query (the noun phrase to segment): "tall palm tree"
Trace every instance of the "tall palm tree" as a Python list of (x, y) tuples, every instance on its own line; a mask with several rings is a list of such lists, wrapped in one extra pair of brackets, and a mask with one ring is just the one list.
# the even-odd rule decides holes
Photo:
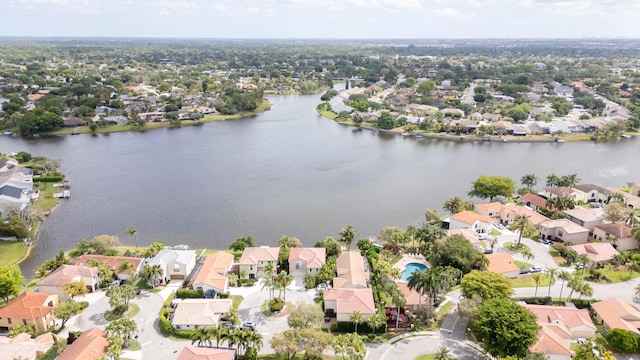
[(522, 237), (526, 229), (530, 226), (527, 217), (523, 216), (517, 216), (514, 221), (509, 228), (512, 231), (518, 231), (519, 235), (518, 239), (517, 246), (520, 246)]
[(535, 284), (535, 290), (534, 297), (537, 297), (537, 291), (540, 284), (544, 276), (544, 274), (540, 273), (536, 273), (531, 276)]
[(386, 323), (386, 320), (385, 315), (377, 311), (374, 314), (370, 315), (368, 321), (367, 319), (367, 323), (372, 330), (372, 333), (376, 332), (375, 331)]
[(192, 345), (197, 342), (197, 345), (200, 346), (203, 344), (206, 344), (210, 346), (211, 340), (211, 332), (208, 327), (200, 327), (195, 330), (191, 335)]
[(134, 266), (132, 263), (127, 260), (123, 260), (118, 269), (118, 272), (121, 273), (125, 273), (129, 275), (133, 272), (135, 267)]
[(224, 340), (228, 337), (229, 333), (229, 328), (221, 325), (222, 324), (218, 324), (217, 326), (212, 328), (211, 332), (212, 338), (216, 340), (216, 347), (220, 347), (220, 342)]
[(546, 177), (546, 187), (549, 188), (558, 186), (560, 182), (560, 178), (556, 175), (553, 172)]
[(400, 308), (406, 306), (406, 299), (404, 295), (399, 289), (396, 284), (395, 288), (390, 295), (391, 295), (391, 300), (392, 304), (396, 307), (396, 314), (397, 312), (396, 321), (396, 328), (400, 327), (399, 326), (400, 314)]
[(162, 268), (160, 264), (154, 264), (149, 267), (148, 270), (149, 271), (148, 275), (152, 283), (152, 287), (155, 287), (159, 285), (160, 281), (160, 280), (164, 274), (164, 270)]
[(562, 301), (562, 294), (565, 283), (571, 279), (573, 275), (570, 273), (566, 271), (563, 271), (561, 270), (558, 275), (558, 278), (562, 280), (562, 283), (560, 291), (559, 296), (560, 301)]
[(247, 348), (254, 348), (258, 353), (260, 350), (263, 346), (263, 338), (262, 334), (256, 331), (250, 331), (248, 334), (246, 339), (247, 343)]
[(353, 324), (354, 324), (355, 330), (354, 332), (357, 333), (358, 325), (363, 322), (363, 314), (359, 311), (355, 311), (350, 315), (350, 319)]
[(293, 280), (293, 276), (289, 274), (285, 271), (282, 271), (278, 276), (276, 281), (276, 285), (280, 292), (279, 296), (283, 296), (283, 299), (286, 303), (286, 293), (288, 289), (287, 288)]
[(132, 225), (126, 230), (125, 234), (130, 236), (134, 238), (136, 246), (136, 251), (139, 251), (137, 229)]
[(548, 293), (547, 297), (550, 297), (550, 291), (552, 283), (554, 283), (556, 276), (558, 272), (558, 269), (552, 267), (550, 267), (545, 270), (549, 280), (548, 290)]
[(632, 238), (638, 242), (638, 243), (640, 247), (640, 225), (636, 224), (631, 230), (631, 234)]
[(349, 225), (345, 227), (340, 231), (339, 236), (340, 236), (338, 241), (346, 246), (348, 252), (351, 244), (352, 243), (356, 236), (356, 232), (352, 226), (350, 225)]
[(262, 288), (263, 288), (267, 287), (269, 291), (269, 300), (273, 299), (274, 283), (275, 267), (274, 263), (270, 262), (269, 261), (265, 267), (264, 266), (263, 273), (263, 284)]
[(467, 209), (471, 206), (473, 206), (467, 201), (463, 200), (456, 196), (454, 197), (449, 199), (444, 202), (443, 206), (443, 210), (447, 211), (452, 215), (463, 211)]
[(538, 178), (535, 174), (525, 174), (521, 179), (521, 184), (525, 186), (528, 190), (532, 190), (530, 189), (537, 184)]

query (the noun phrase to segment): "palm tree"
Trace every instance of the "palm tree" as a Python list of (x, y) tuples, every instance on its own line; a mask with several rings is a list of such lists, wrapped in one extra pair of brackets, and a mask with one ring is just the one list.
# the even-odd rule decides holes
[(118, 269), (118, 272), (121, 273), (125, 273), (130, 275), (134, 270), (134, 268), (135, 268), (133, 264), (127, 260), (123, 260)]
[(447, 211), (452, 215), (463, 211), (469, 208), (472, 205), (467, 201), (463, 200), (456, 196), (454, 197), (449, 199), (444, 202), (443, 206), (443, 210)]
[(285, 271), (282, 271), (278, 276), (276, 282), (276, 286), (279, 290), (280, 291), (279, 295), (284, 297), (283, 299), (286, 303), (286, 294), (288, 285), (293, 281), (293, 276), (289, 274)]
[(149, 275), (152, 281), (152, 287), (158, 286), (160, 282), (160, 280), (164, 274), (164, 270), (162, 268), (160, 264), (155, 264), (150, 267), (150, 271)]
[(574, 186), (581, 181), (577, 174), (571, 174), (569, 175), (563, 176), (560, 180), (560, 182), (563, 186), (572, 187)]
[(355, 327), (355, 331), (353, 332), (357, 333), (358, 325), (364, 321), (363, 316), (361, 312), (359, 311), (355, 311), (350, 315), (350, 319), (352, 323), (353, 323)]
[(235, 273), (229, 273), (228, 276), (228, 280), (230, 285), (233, 284), (232, 286), (237, 286), (238, 282), (238, 275)]
[(527, 262), (535, 257), (531, 251), (528, 247), (526, 247), (521, 250), (521, 256), (522, 256), (524, 261)]
[(218, 324), (217, 326), (212, 328), (211, 331), (212, 338), (216, 340), (216, 347), (220, 347), (220, 342), (228, 337), (229, 333), (229, 328), (221, 325), (222, 324)]
[(263, 346), (263, 338), (262, 334), (256, 331), (250, 331), (248, 334), (246, 339), (247, 343), (247, 348), (252, 348), (256, 350), (258, 353)]
[(396, 328), (400, 327), (399, 326), (400, 314), (400, 308), (406, 306), (406, 299), (404, 295), (399, 289), (396, 284), (394, 289), (391, 293), (391, 300), (392, 304), (396, 307), (396, 314), (397, 312), (396, 321)]
[(377, 311), (374, 314), (370, 315), (369, 320), (368, 318), (367, 323), (372, 330), (372, 333), (376, 332), (375, 331), (386, 323), (386, 320), (385, 315)]
[(429, 209), (425, 211), (425, 220), (427, 225), (429, 225), (440, 222), (441, 218), (439, 214), (437, 209)]
[(197, 345), (200, 346), (204, 343), (209, 345), (210, 346), (211, 341), (211, 337), (212, 335), (209, 327), (200, 327), (195, 330), (190, 337), (192, 341), (192, 345), (197, 342)]
[(356, 237), (356, 233), (354, 229), (351, 225), (348, 225), (341, 230), (339, 234), (339, 242), (346, 246), (348, 252), (350, 245)]
[(535, 174), (525, 174), (520, 180), (523, 186), (524, 185), (528, 190), (532, 190), (530, 189), (537, 184), (538, 178)]
[(624, 214), (624, 216), (623, 221), (628, 225), (633, 227), (634, 226), (637, 224), (638, 224), (638, 218), (635, 216), (633, 211), (629, 211)]
[(633, 272), (640, 272), (640, 263), (634, 260), (630, 260), (626, 265), (629, 270), (628, 280), (629, 279), (631, 279)]
[(548, 267), (545, 271), (548, 277), (549, 282), (548, 289), (548, 293), (547, 297), (550, 297), (550, 291), (552, 283), (554, 283), (555, 279), (558, 272), (558, 269), (552, 267)]
[(558, 186), (560, 182), (560, 178), (556, 175), (553, 172), (546, 177), (546, 187), (549, 188)]
[(136, 251), (139, 251), (138, 240), (137, 235), (138, 237), (137, 230), (133, 225), (126, 230), (125, 234), (130, 236), (134, 238), (136, 246)]
[(544, 276), (544, 274), (540, 273), (536, 273), (531, 276), (536, 286), (535, 289), (534, 297), (537, 297), (537, 291), (540, 284)]
[(449, 351), (446, 347), (442, 346), (443, 347), (440, 347), (436, 353), (433, 358), (435, 360), (453, 360), (456, 358), (451, 355)]
[(635, 299), (640, 298), (640, 284), (636, 286), (635, 291)]
[(413, 271), (408, 278), (408, 288), (416, 291), (420, 293), (419, 300), (419, 305), (422, 305), (422, 299), (427, 286), (427, 282), (431, 280), (429, 277), (431, 277), (427, 270), (421, 271)]
[(517, 244), (518, 248), (521, 244), (521, 241), (524, 231), (530, 226), (527, 217), (523, 216), (517, 216), (514, 221), (509, 228), (512, 231), (518, 231), (519, 235)]
[(631, 234), (632, 238), (638, 242), (638, 243), (640, 247), (640, 225), (636, 224), (631, 230)]
[(275, 266), (273, 262), (268, 262), (266, 266), (264, 267), (263, 272), (263, 280), (264, 282), (262, 288), (264, 289), (266, 286), (269, 290), (269, 299), (270, 301), (273, 297), (274, 282)]
[(562, 301), (562, 293), (565, 283), (571, 279), (573, 275), (570, 273), (566, 271), (563, 271), (561, 270), (558, 275), (558, 278), (562, 280), (562, 283), (560, 291), (559, 296), (560, 301)]

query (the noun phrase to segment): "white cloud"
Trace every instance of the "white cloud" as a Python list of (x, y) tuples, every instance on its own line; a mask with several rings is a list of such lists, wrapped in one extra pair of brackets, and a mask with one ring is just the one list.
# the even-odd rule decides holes
[(434, 9), (430, 11), (431, 15), (442, 18), (454, 18), (461, 17), (461, 13), (458, 9), (450, 8), (452, 7), (448, 7), (446, 8), (438, 9)]
[(635, 14), (640, 13), (640, 0), (517, 0), (518, 4), (529, 7), (533, 7), (540, 8), (548, 12), (561, 12), (566, 15), (573, 16), (588, 14), (599, 14), (603, 15), (620, 14)]
[(421, 1), (417, 0), (383, 0), (384, 5), (395, 6), (395, 7), (406, 8), (420, 8), (423, 6), (422, 5)]

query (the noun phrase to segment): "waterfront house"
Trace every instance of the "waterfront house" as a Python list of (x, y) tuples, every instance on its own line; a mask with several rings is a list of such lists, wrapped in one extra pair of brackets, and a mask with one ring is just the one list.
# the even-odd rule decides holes
[(241, 257), (238, 262), (239, 272), (246, 271), (249, 278), (256, 278), (262, 275), (265, 266), (270, 263), (274, 265), (274, 269), (276, 269), (278, 261), (279, 251), (279, 247), (270, 247), (264, 246), (262, 247), (249, 247), (245, 248)]
[(98, 328), (93, 328), (84, 332), (55, 359), (60, 360), (91, 360), (106, 357), (109, 345), (106, 333), (102, 330)]
[(624, 204), (628, 207), (634, 210), (640, 209), (640, 197), (630, 193), (611, 187), (607, 187), (606, 189), (611, 193), (609, 194), (615, 194), (613, 193), (619, 194), (623, 197), (624, 201)]
[(610, 299), (591, 304), (591, 307), (595, 313), (597, 321), (607, 325), (611, 329), (621, 329), (631, 331), (639, 335), (640, 335), (640, 311), (636, 306), (617, 298), (610, 298)]
[(25, 325), (32, 326), (36, 332), (44, 332), (55, 327), (55, 317), (53, 314), (53, 308), (59, 303), (58, 295), (54, 293), (26, 291), (22, 293), (8, 303), (0, 309), (0, 333), (5, 333), (20, 325)]
[(163, 280), (165, 283), (170, 280), (184, 280), (190, 275), (196, 264), (196, 252), (193, 250), (160, 250), (157, 255), (148, 261), (149, 266), (158, 265), (163, 269)]
[(218, 348), (204, 347), (185, 346), (176, 359), (178, 360), (236, 360), (237, 358), (236, 350), (231, 348)]
[(178, 301), (171, 319), (171, 323), (174, 328), (178, 330), (192, 330), (201, 327), (215, 327), (220, 323), (221, 319), (231, 308), (233, 304), (232, 299), (186, 299)]
[(43, 356), (56, 342), (58, 339), (57, 335), (50, 332), (47, 332), (32, 339), (30, 335), (26, 333), (22, 333), (12, 338), (5, 336), (0, 336), (0, 346), (3, 358), (10, 359), (33, 360)]
[(589, 230), (567, 219), (559, 219), (555, 220), (546, 220), (539, 224), (539, 236), (541, 240), (549, 239), (549, 240), (562, 242), (569, 241), (575, 244), (586, 243), (589, 235)]
[(76, 281), (82, 281), (90, 292), (96, 291), (99, 287), (100, 283), (100, 279), (98, 275), (98, 268), (86, 266), (68, 265), (64, 264), (57, 269), (48, 274), (48, 275), (37, 283), (38, 291), (48, 292), (57, 294), (61, 301), (66, 301), (70, 299), (70, 295), (62, 288), (67, 284)]
[(572, 187), (576, 202), (577, 201), (581, 201), (586, 203), (597, 202), (606, 202), (608, 197), (609, 191), (602, 187), (594, 184), (580, 184)]
[(463, 229), (468, 228), (480, 233), (485, 233), (490, 234), (493, 228), (492, 225), (493, 221), (490, 217), (476, 213), (472, 211), (465, 210), (450, 217), (443, 220), (443, 227), (446, 229)]
[(215, 253), (207, 256), (194, 279), (192, 280), (190, 285), (195, 289), (202, 289), (206, 297), (214, 297), (216, 293), (227, 292), (228, 286), (228, 282), (227, 273), (232, 270), (234, 259), (233, 255), (224, 251), (219, 251)]
[(576, 199), (576, 195), (574, 193), (573, 189), (569, 187), (553, 187), (549, 188), (545, 188), (542, 192), (541, 195), (546, 198), (559, 197), (563, 197), (570, 198), (574, 200)]
[(304, 276), (307, 274), (317, 276), (321, 268), (324, 264), (326, 260), (326, 248), (297, 248), (290, 248), (289, 259), (288, 258), (289, 266), (289, 274), (296, 276)]
[(335, 313), (337, 322), (350, 322), (352, 312), (359, 311), (363, 316), (363, 321), (367, 321), (370, 316), (376, 312), (372, 291), (370, 288), (333, 288), (323, 292), (324, 308), (325, 312), (330, 314)]
[[(96, 262), (112, 269), (119, 279), (125, 280), (134, 275), (139, 275), (142, 273), (143, 259), (136, 257), (114, 256), (109, 256), (93, 254), (86, 254), (81, 256), (76, 260), (75, 265), (82, 266), (91, 266), (92, 263)], [(130, 270), (124, 270), (127, 266), (125, 265), (128, 261), (132, 266)]]
[(538, 195), (531, 193), (527, 193), (525, 194), (520, 196), (520, 198), (524, 203), (524, 205), (536, 211), (540, 208), (545, 207), (546, 207), (546, 199)]
[(513, 203), (505, 204), (505, 211), (502, 217), (502, 223), (506, 225), (511, 225), (517, 217), (526, 217), (530, 224), (537, 230), (538, 230), (540, 224), (544, 221), (549, 220), (547, 217), (527, 207)]
[(4, 209), (7, 205), (27, 204), (29, 201), (29, 196), (27, 192), (19, 188), (12, 186), (8, 185), (0, 186), (0, 209)]
[(638, 248), (638, 243), (631, 235), (632, 227), (625, 223), (621, 222), (615, 222), (617, 223), (601, 224), (594, 227), (593, 236), (596, 239), (600, 241), (605, 241), (612, 242), (617, 250), (622, 251), (636, 249)]
[(569, 220), (589, 230), (589, 234), (591, 237), (595, 226), (603, 223), (603, 219), (599, 216), (592, 210), (580, 207), (577, 207), (573, 209), (564, 210), (563, 212), (568, 216)]
[(448, 238), (454, 235), (459, 235), (463, 237), (471, 243), (475, 248), (479, 250), (483, 248), (479, 239), (477, 232), (471, 229), (449, 229), (445, 231)]
[(5, 186), (12, 186), (27, 191), (31, 191), (33, 188), (33, 172), (31, 169), (20, 166), (16, 160), (4, 157), (4, 158), (0, 159), (0, 187)]
[(365, 288), (368, 286), (369, 274), (368, 266), (365, 267), (365, 259), (361, 256), (359, 252), (342, 252), (336, 260), (337, 276), (333, 280), (333, 288)]
[(610, 243), (606, 242), (592, 242), (590, 243), (580, 244), (569, 246), (569, 248), (574, 250), (580, 255), (585, 255), (592, 261), (598, 264), (612, 260), (616, 255), (619, 255), (619, 253)]
[(515, 263), (514, 258), (510, 254), (506, 253), (496, 253), (494, 254), (487, 254), (486, 257), (489, 263), (482, 269), (491, 272), (498, 273), (510, 278), (514, 278), (518, 277), (520, 269)]
[(505, 210), (505, 206), (498, 202), (492, 202), (489, 203), (474, 204), (474, 211), (479, 214), (492, 218), (494, 220), (501, 220), (501, 215)]

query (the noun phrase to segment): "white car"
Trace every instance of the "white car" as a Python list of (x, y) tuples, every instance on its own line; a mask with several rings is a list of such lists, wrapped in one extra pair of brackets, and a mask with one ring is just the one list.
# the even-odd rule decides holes
[(480, 240), (484, 240), (488, 238), (488, 233), (478, 233), (478, 239)]

